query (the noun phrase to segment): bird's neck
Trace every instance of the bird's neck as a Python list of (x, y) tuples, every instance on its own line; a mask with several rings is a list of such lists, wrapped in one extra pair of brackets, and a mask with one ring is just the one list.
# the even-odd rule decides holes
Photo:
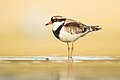
[(65, 22), (63, 21), (59, 22), (54, 22), (53, 25), (52, 30), (55, 31)]

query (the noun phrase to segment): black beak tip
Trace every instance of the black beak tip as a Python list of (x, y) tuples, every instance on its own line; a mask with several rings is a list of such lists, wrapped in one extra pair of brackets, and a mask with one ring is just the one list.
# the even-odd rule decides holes
[(46, 27), (48, 24), (45, 24)]

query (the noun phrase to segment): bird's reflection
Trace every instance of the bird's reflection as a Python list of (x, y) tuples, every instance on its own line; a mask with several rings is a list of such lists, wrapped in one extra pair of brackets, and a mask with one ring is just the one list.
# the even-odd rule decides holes
[(67, 72), (68, 70), (67, 75), (67, 80), (73, 80), (74, 79), (73, 68), (73, 59), (69, 60), (68, 61), (68, 68)]
[(60, 75), (60, 80), (76, 80), (75, 77), (74, 70), (74, 66), (73, 68), (74, 64), (74, 63), (72, 59), (71, 59), (67, 61), (67, 65), (66, 69), (61, 70)]

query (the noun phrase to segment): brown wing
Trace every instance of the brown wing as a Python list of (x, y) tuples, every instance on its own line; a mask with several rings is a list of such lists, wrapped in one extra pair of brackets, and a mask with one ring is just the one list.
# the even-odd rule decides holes
[(74, 20), (69, 19), (65, 21), (67, 22), (64, 24), (65, 28), (66, 31), (72, 34), (77, 34), (82, 33), (87, 31), (87, 26), (81, 23)]

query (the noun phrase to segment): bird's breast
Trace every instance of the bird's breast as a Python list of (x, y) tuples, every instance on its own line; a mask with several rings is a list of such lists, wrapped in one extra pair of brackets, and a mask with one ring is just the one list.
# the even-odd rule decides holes
[(59, 25), (54, 26), (56, 25), (53, 25), (53, 30), (52, 28), (53, 34), (54, 34), (56, 38), (60, 39), (59, 35), (62, 28), (64, 24), (63, 22), (62, 24), (58, 26)]
[(78, 38), (79, 40), (80, 34), (75, 34), (73, 35), (65, 30), (63, 26), (60, 31), (59, 38), (61, 41), (66, 42), (73, 42), (77, 40)]

